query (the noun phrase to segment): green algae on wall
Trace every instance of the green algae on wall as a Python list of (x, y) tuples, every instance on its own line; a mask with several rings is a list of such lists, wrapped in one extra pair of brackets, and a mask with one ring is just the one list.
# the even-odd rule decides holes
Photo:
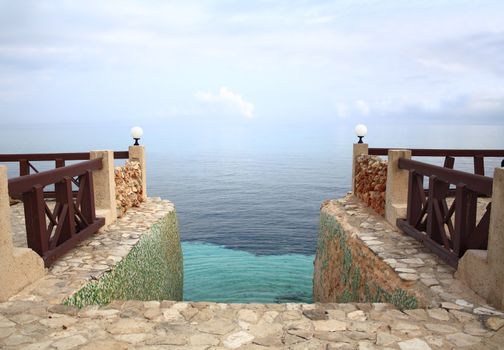
[(415, 296), (410, 294), (397, 283), (379, 263), (377, 258), (369, 251), (354, 237), (350, 237), (335, 216), (322, 210), (321, 214), (315, 262), (313, 293), (315, 302), (336, 302), (340, 303), (353, 302), (385, 302), (393, 304), (399, 309), (413, 309), (418, 307), (418, 302)]
[(176, 215), (174, 210), (152, 225), (149, 232), (145, 233), (124, 259), (118, 263), (113, 270), (103, 275), (99, 280), (89, 283), (72, 296), (65, 300), (64, 304), (80, 307), (96, 304), (102, 305), (114, 300), (183, 300), (183, 261)]

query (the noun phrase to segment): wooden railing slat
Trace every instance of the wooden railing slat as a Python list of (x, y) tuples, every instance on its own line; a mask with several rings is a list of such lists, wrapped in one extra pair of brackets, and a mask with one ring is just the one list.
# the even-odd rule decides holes
[(20, 176), (25, 176), (30, 174), (30, 170), (29, 163), (27, 159), (20, 159), (19, 162)]
[[(35, 161), (55, 161), (58, 159), (66, 161), (75, 160), (90, 160), (90, 152), (77, 152), (75, 153), (43, 153), (21, 154), (0, 154), (0, 162), (19, 162), (20, 160)], [(129, 159), (129, 151), (114, 151), (114, 159)]]
[[(412, 156), (427, 157), (444, 157), (448, 156), (453, 157), (473, 157), (477, 156), (490, 157), (504, 157), (504, 150), (490, 149), (420, 149), (410, 148)], [(368, 154), (370, 155), (387, 156), (390, 149), (396, 150), (405, 149), (407, 148), (368, 148)]]
[(35, 185), (30, 191), (23, 193), (23, 198), (25, 217), (25, 221), (27, 236), (27, 245), (41, 256), (48, 250), (48, 245), (49, 243), (47, 235), (46, 219), (44, 207), (45, 206), (43, 194), (43, 187), (39, 185)]
[(51, 170), (37, 174), (28, 175), (12, 179), (9, 180), (9, 193), (11, 197), (19, 196), (24, 192), (28, 191), (34, 184), (38, 184), (42, 186), (46, 186), (50, 184), (56, 183), (68, 176), (74, 176), (77, 174), (82, 173), (88, 170), (98, 170), (102, 168), (102, 161), (100, 157), (99, 159), (90, 160), (64, 167)]
[(56, 201), (68, 207), (66, 215), (63, 219), (63, 221), (58, 220), (58, 226), (63, 226), (63, 234), (60, 239), (63, 241), (68, 239), (75, 234), (75, 228), (73, 200), (72, 187), (71, 177), (67, 176), (64, 180), (60, 182), (55, 185), (56, 193)]
[(489, 196), (492, 194), (493, 179), (489, 177), (464, 172), (457, 170), (450, 169), (426, 163), (404, 158), (400, 158), (398, 162), (399, 169), (414, 170), (426, 176), (436, 176), (438, 180), (448, 183), (454, 184), (459, 182), (464, 183), (469, 190)]
[(95, 210), (93, 184), (93, 177), (91, 171), (87, 171), (82, 177), (85, 178), (85, 185), (83, 186), (83, 190), (80, 205), (81, 212), (84, 218), (89, 222), (94, 222), (96, 218), (95, 215)]
[(474, 172), (475, 174), (484, 176), (485, 175), (484, 160), (484, 156), (482, 155), (477, 155), (479, 156), (474, 156)]

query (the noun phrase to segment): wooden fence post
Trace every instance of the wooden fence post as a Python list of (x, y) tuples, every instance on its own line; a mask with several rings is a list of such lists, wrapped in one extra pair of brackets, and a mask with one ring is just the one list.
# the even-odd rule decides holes
[(24, 211), (25, 215), (27, 240), (28, 246), (30, 247), (41, 256), (48, 250), (49, 244), (49, 238), (47, 234), (47, 229), (45, 209), (45, 204), (43, 194), (43, 187), (37, 184), (32, 190), (23, 194)]

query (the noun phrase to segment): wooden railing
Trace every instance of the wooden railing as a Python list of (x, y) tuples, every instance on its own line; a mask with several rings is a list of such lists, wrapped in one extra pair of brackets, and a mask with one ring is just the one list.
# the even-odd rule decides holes
[[(48, 162), (54, 162), (55, 168), (65, 167), (66, 161), (85, 160), (90, 160), (90, 152), (78, 152), (76, 153), (45, 153), (23, 154), (0, 154), (0, 162), (15, 162), (19, 163), (19, 176), (24, 176), (32, 174), (41, 172), (36, 168), (32, 162), (41, 162), (39, 161)], [(114, 151), (114, 159), (128, 159), (129, 155), (129, 151)], [(44, 198), (55, 198), (55, 191), (45, 189), (44, 194)], [(78, 184), (73, 180), (74, 185)], [(73, 195), (75, 196), (76, 192), (74, 191)]]
[[(96, 218), (92, 171), (102, 169), (102, 159), (99, 158), (35, 174), (18, 177), (9, 180), (9, 196), (22, 198), (24, 205), (24, 209), (28, 247), (32, 249), (42, 257), (46, 266), (50, 266), (57, 258), (65, 253), (85, 238), (98, 231), (104, 224), (104, 218)], [(51, 210), (44, 199), (44, 187), (52, 184), (55, 188), (55, 207)], [(72, 182), (79, 188), (74, 199), (72, 189)]]
[[(454, 161), (454, 157), (472, 157), (474, 165), (474, 174), (485, 175), (485, 164), (484, 159), (487, 157), (504, 158), (504, 150), (489, 149), (477, 149), (479, 150), (471, 149), (410, 149), (413, 157), (445, 157), (445, 166), (453, 168)], [(368, 148), (368, 154), (371, 155), (385, 156), (388, 154), (389, 148)], [(501, 166), (504, 166), (504, 160), (502, 160)], [(396, 150), (400, 148), (392, 148)]]
[[(460, 257), (469, 249), (487, 249), (491, 205), (489, 201), (478, 221), (478, 197), (491, 197), (493, 182), (492, 178), (451, 169), (453, 162), (445, 163), (445, 168), (409, 159), (401, 158), (398, 163), (399, 168), (409, 171), (407, 211), (407, 219), (397, 219), (397, 226), (407, 233), (421, 242), (452, 266), (456, 268)], [(473, 153), (453, 150), (449, 152), (449, 156), (466, 156)], [(428, 190), (424, 189), (424, 177), (428, 178)], [(447, 200), (450, 193), (455, 193), (450, 204)], [(433, 156), (432, 153), (417, 152), (417, 155), (424, 155)], [(497, 151), (491, 156), (501, 156), (504, 152)], [(486, 150), (484, 154), (490, 154)]]
[[(31, 171), (39, 174), (39, 170), (30, 162), (41, 161), (55, 161), (55, 168), (64, 167), (66, 162), (66, 161), (79, 160), (90, 160), (90, 152), (78, 152), (76, 153), (46, 153), (24, 154), (0, 154), (0, 162), (19, 162), (19, 176), (29, 175)], [(127, 159), (129, 155), (128, 151), (114, 151), (114, 159)]]

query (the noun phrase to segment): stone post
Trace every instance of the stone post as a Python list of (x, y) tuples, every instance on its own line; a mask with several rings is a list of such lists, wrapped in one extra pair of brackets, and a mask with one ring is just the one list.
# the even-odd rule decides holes
[(488, 263), (495, 282), (491, 288), (488, 300), (491, 304), (501, 309), (504, 309), (504, 168), (496, 168), (494, 172), (493, 188), (492, 193), (492, 204), (490, 216), (490, 220), (488, 244)]
[(142, 201), (145, 201), (147, 198), (147, 188), (146, 165), (145, 150), (144, 146), (129, 146), (129, 160), (139, 162), (141, 168), (142, 176)]
[(355, 193), (355, 180), (356, 162), (356, 158), (361, 155), (368, 155), (368, 144), (364, 143), (357, 143), (353, 144), (352, 167), (352, 193)]
[(490, 217), (488, 244), (487, 250), (468, 250), (459, 261), (458, 269), (455, 276), (463, 281), (478, 294), (487, 300), (490, 305), (500, 309), (504, 309), (504, 211), (504, 168), (496, 168), (494, 174), (492, 197), (492, 205)]
[(395, 227), (397, 218), (405, 218), (407, 210), (408, 188), (408, 183), (409, 171), (398, 168), (398, 160), (401, 158), (411, 159), (411, 150), (388, 150), (388, 161), (387, 176), (385, 200), (386, 201), (385, 208), (385, 219)]
[(94, 194), (95, 200), (95, 204), (97, 216), (101, 216), (105, 218), (105, 224), (107, 226), (116, 221), (117, 217), (115, 184), (114, 161), (113, 151), (109, 150), (104, 150), (100, 151), (90, 151), (90, 159), (102, 158), (102, 169), (93, 171)]
[(13, 247), (12, 238), (12, 233), (10, 217), (10, 204), (8, 192), (7, 167), (0, 165), (0, 302), (5, 301), (10, 297), (18, 292), (27, 285), (34, 282), (45, 274), (44, 265), (42, 258), (32, 250), (28, 248)]

